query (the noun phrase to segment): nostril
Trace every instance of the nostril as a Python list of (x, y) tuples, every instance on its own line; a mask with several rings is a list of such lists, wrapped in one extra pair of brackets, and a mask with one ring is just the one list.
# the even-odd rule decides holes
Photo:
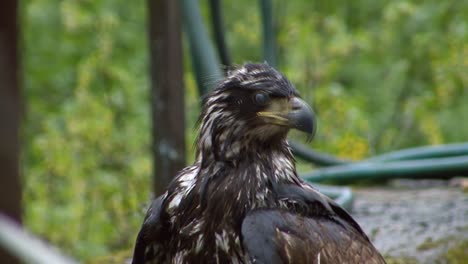
[(298, 110), (302, 109), (303, 105), (301, 101), (297, 98), (295, 97), (291, 99), (291, 106), (292, 110)]

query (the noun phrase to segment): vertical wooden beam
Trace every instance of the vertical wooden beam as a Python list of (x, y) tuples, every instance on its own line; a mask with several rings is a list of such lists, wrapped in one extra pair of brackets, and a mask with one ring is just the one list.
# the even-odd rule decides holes
[(6, 0), (0, 9), (0, 169), (1, 173), (0, 182), (0, 211), (19, 223), (21, 220), (21, 198), (18, 157), (19, 159), (19, 140), (18, 135), (19, 131), (20, 109), (19, 65), (18, 50), (17, 5), (17, 1), (11, 0)]
[[(19, 169), (19, 132), (20, 110), (21, 103), (20, 98), (19, 69), (18, 40), (19, 33), (17, 16), (18, 8), (18, 1), (14, 0), (4, 0), (0, 9), (0, 213), (5, 214), (15, 221), (21, 223), (21, 193)], [(0, 262), (5, 263), (18, 263), (0, 247)]]
[(149, 13), (149, 36), (152, 113), (153, 133), (154, 176), (153, 187), (155, 194), (161, 194), (171, 180), (179, 170), (185, 166), (185, 140), (183, 74), (181, 36), (181, 19), (179, 1), (175, 0), (147, 0)]

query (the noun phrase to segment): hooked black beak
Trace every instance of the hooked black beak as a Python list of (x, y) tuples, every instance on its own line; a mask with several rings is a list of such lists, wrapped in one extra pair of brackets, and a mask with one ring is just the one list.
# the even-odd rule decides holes
[(257, 115), (262, 117), (269, 123), (281, 126), (285, 126), (290, 128), (294, 128), (304, 132), (308, 133), (310, 138), (314, 137), (316, 126), (315, 115), (310, 107), (306, 102), (301, 99), (297, 97), (295, 97), (288, 99), (279, 99), (275, 100), (263, 111), (257, 113)]
[(304, 101), (297, 97), (293, 97), (295, 98), (290, 99), (291, 109), (286, 115), (286, 117), (289, 121), (291, 127), (307, 133), (312, 137), (314, 136), (316, 128), (316, 124), (315, 115), (310, 106)]

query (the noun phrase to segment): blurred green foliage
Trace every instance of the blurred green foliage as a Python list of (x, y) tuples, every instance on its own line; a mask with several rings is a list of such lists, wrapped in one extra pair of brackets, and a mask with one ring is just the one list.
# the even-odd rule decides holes
[[(101, 0), (26, 0), (22, 2), (23, 59), (26, 112), (23, 130), (23, 161), (25, 222), (30, 229), (79, 259), (86, 260), (131, 248), (150, 197), (150, 115), (145, 1)], [(279, 67), (297, 87), (305, 99), (312, 103), (318, 114), (319, 128), (317, 136), (311, 147), (347, 158), (357, 159), (394, 149), (426, 144), (434, 144), (468, 140), (468, 1), (413, 0), (359, 1), (276, 1), (275, 5), (279, 51)], [(259, 11), (257, 2), (228, 0), (223, 2), (226, 25), (226, 36), (235, 62), (262, 61)], [(194, 127), (198, 113), (199, 101), (189, 62), (186, 55), (186, 106), (188, 127)], [(192, 145), (196, 130), (187, 130), (188, 160), (193, 160)], [(203, 13), (207, 16), (207, 1), (201, 1)]]
[(23, 57), (25, 94), (27, 102), (26, 120), (24, 128), (24, 199), (26, 223), (30, 229), (81, 259), (106, 254), (111, 250), (126, 248), (133, 243), (137, 226), (141, 224), (144, 211), (143, 201), (149, 200), (149, 185), (151, 169), (149, 145), (150, 135), (147, 66), (148, 59), (145, 35), (144, 3), (130, 4), (125, 1), (44, 1), (26, 1), (22, 6), (24, 50)]

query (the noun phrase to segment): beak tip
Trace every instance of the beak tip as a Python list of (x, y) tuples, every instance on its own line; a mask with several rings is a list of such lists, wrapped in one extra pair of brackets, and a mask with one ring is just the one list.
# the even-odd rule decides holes
[(316, 125), (315, 118), (312, 112), (310, 114), (306, 114), (297, 120), (297, 123), (293, 127), (308, 134), (308, 136), (312, 138), (315, 134), (316, 129)]
[(314, 113), (308, 104), (299, 98), (294, 98), (296, 107), (294, 111), (290, 112), (289, 119), (291, 123), (291, 127), (304, 132), (308, 134), (308, 139), (311, 140), (315, 134), (316, 128), (316, 122)]

